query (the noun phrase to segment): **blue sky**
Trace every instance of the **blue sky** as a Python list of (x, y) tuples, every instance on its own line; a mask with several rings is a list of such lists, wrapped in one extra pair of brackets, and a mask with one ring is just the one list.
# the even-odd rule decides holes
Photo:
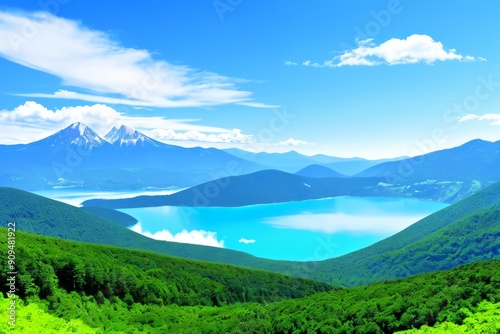
[(236, 0), (162, 1), (91, 1), (76, 0), (18, 1), (4, 0), (0, 6), (0, 131), (0, 144), (22, 143), (42, 138), (75, 121), (83, 121), (102, 136), (114, 125), (127, 124), (156, 139), (176, 145), (226, 148), (235, 147), (256, 151), (298, 151), (305, 154), (321, 153), (335, 156), (376, 158), (423, 154), (433, 150), (456, 146), (476, 138), (500, 140), (500, 49), (497, 44), (499, 5), (498, 1), (343, 1), (258, 1)]

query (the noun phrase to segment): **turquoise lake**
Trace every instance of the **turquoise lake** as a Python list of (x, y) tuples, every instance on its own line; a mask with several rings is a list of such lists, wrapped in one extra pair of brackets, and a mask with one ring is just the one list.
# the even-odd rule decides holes
[[(448, 204), (410, 199), (384, 198), (338, 197), (334, 198), (231, 208), (212, 207), (194, 208), (169, 206), (119, 210), (134, 216), (140, 223), (130, 229), (147, 236), (162, 240), (201, 244), (243, 251), (259, 257), (273, 259), (302, 261), (319, 260), (335, 257), (363, 248), (394, 234), (423, 218), (449, 205)], [(148, 194), (152, 195), (169, 194), (181, 189), (173, 188), (164, 190), (151, 189), (116, 192), (108, 192), (72, 189), (63, 189), (40, 191), (34, 193), (77, 206), (85, 200), (93, 198), (122, 198)]]
[(182, 242), (197, 243), (243, 251), (259, 257), (272, 259), (301, 261), (318, 260), (335, 257), (363, 248), (394, 234), (432, 213), (444, 208), (448, 204), (408, 199), (341, 197), (337, 198), (231, 208), (213, 207), (190, 208), (186, 207), (157, 207), (119, 210), (134, 216), (140, 223), (131, 229), (156, 239)]

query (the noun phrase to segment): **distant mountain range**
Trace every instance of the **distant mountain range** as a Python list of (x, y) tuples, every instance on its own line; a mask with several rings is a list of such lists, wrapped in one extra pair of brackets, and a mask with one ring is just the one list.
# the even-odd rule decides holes
[(112, 129), (103, 139), (82, 123), (76, 123), (46, 138), (26, 145), (0, 145), (0, 159), (10, 163), (0, 165), (0, 185), (32, 190), (56, 187), (80, 187), (106, 189), (136, 189), (146, 187), (167, 187), (174, 186), (185, 187), (228, 175), (239, 175), (266, 168), (255, 163), (233, 156), (226, 152), (211, 148), (187, 148), (165, 144), (154, 140), (131, 128), (124, 126)]
[[(111, 207), (141, 207), (167, 205), (200, 206), (231, 206), (273, 203), (340, 196), (349, 196), (398, 197), (424, 199), (443, 202), (454, 203), (493, 183), (500, 181), (500, 141), (492, 142), (474, 140), (458, 147), (434, 152), (419, 156), (398, 161), (385, 162), (369, 168), (353, 177), (347, 177), (323, 165), (314, 164), (306, 167), (293, 174), (275, 170), (260, 171), (252, 174), (223, 178), (198, 185), (172, 195), (156, 196), (141, 196), (134, 199), (101, 201), (93, 200), (84, 204)], [(287, 157), (296, 157), (297, 153), (290, 153)], [(212, 192), (217, 191), (216, 197)]]
[(46, 138), (29, 144), (11, 145), (0, 145), (0, 159), (10, 163), (0, 165), (0, 186), (7, 186), (30, 190), (37, 190), (58, 187), (74, 187), (96, 189), (139, 189), (147, 187), (161, 188), (174, 186), (186, 187), (227, 176), (241, 175), (272, 168), (293, 172), (313, 164), (324, 164), (328, 169), (337, 166), (348, 174), (353, 174), (373, 165), (387, 160), (372, 161), (358, 158), (349, 159), (318, 155), (311, 157), (305, 156), (293, 151), (281, 154), (275, 153), (261, 153), (255, 154), (236, 149), (222, 150), (211, 148), (187, 148), (166, 144), (155, 140), (134, 129), (123, 125), (112, 129), (102, 138), (91, 129), (82, 123), (75, 123)]
[(254, 153), (234, 148), (224, 150), (237, 157), (260, 164), (272, 169), (276, 169), (292, 173), (311, 165), (321, 165), (327, 167), (345, 175), (351, 176), (360, 172), (372, 166), (385, 162), (392, 161), (397, 161), (408, 157), (401, 157), (390, 159), (369, 160), (361, 158), (343, 158), (324, 155), (305, 156), (294, 151), (283, 153), (268, 153), (266, 152)]
[[(252, 153), (236, 149), (222, 150), (211, 148), (187, 148), (161, 143), (127, 126), (114, 127), (103, 139), (82, 123), (76, 123), (44, 139), (32, 143), (19, 145), (0, 145), (0, 160), (8, 163), (0, 164), (0, 185), (29, 190), (38, 190), (52, 188), (76, 188), (122, 190), (177, 187), (184, 188), (193, 187), (192, 191), (204, 193), (203, 187), (217, 188), (220, 199), (211, 202), (221, 201), (225, 197), (229, 202), (221, 203), (228, 207), (234, 203), (269, 203), (344, 195), (357, 196), (386, 196), (419, 198), (452, 203), (464, 198), (480, 189), (500, 180), (500, 143), (475, 140), (458, 147), (434, 152), (411, 158), (399, 158), (395, 161), (381, 160), (347, 159), (323, 155), (305, 156), (293, 151), (285, 153)], [(186, 204), (188, 199), (185, 192), (171, 197), (165, 202)], [(265, 183), (279, 186), (281, 190), (265, 189), (268, 194), (262, 193)], [(229, 179), (231, 184), (222, 187)]]
[(500, 141), (492, 142), (477, 139), (455, 148), (447, 149), (433, 152), (419, 156), (394, 162), (386, 162), (369, 168), (357, 174), (356, 176), (363, 177), (383, 177), (387, 183), (393, 183), (408, 184), (433, 180), (442, 181), (446, 180), (451, 181), (470, 181), (475, 180), (481, 183), (496, 181), (500, 181)]

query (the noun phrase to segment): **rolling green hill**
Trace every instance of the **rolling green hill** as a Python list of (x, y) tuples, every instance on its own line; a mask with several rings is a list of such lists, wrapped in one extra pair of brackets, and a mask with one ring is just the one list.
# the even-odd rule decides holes
[[(155, 253), (114, 247), (82, 243), (21, 232), (17, 232), (15, 246), (17, 278), (16, 282), (17, 294), (23, 299), (34, 297), (45, 299), (55, 294), (58, 289), (98, 298), (108, 298), (116, 297), (132, 303), (167, 305), (199, 305), (216, 306), (247, 302), (270, 302), (290, 298), (297, 298), (317, 292), (329, 291), (334, 288), (327, 284), (264, 271), (240, 268), (233, 266), (181, 259)], [(7, 241), (4, 237), (0, 242), (1, 247), (7, 250)], [(6, 282), (8, 274), (5, 270), (0, 275), (0, 279)], [(7, 256), (0, 261), (3, 268), (7, 268)], [(7, 285), (2, 285), (2, 293), (8, 291)], [(0, 228), (0, 233), (7, 235), (6, 228)]]
[[(18, 300), (18, 329), (28, 328), (39, 332), (50, 331), (51, 325), (43, 322), (52, 320), (67, 331), (90, 333), (353, 333), (386, 333), (421, 328), (428, 331), (427, 326), (457, 328), (480, 319), (486, 333), (498, 333), (487, 330), (496, 324), (500, 318), (498, 311), (500, 299), (500, 260), (478, 262), (446, 271), (425, 274), (400, 280), (381, 282), (362, 287), (335, 289), (327, 285), (266, 272), (172, 258), (152, 253), (79, 243), (20, 232), (17, 236), (17, 256), (24, 261), (19, 263), (17, 280), (22, 300)], [(6, 316), (7, 305), (5, 295), (0, 297), (1, 315)], [(0, 326), (0, 330), (9, 330), (4, 321)], [(1, 247), (6, 247), (6, 242), (2, 240)], [(6, 280), (5, 272), (0, 279)], [(3, 227), (0, 233), (7, 233)]]
[(462, 264), (489, 259), (498, 258), (500, 223), (499, 217), (500, 203), (500, 184), (495, 184), (465, 199), (427, 217), (395, 235), (366, 248), (337, 258), (315, 262), (274, 261), (255, 257), (245, 253), (225, 249), (153, 240), (135, 233), (117, 224), (74, 207), (25, 192), (7, 188), (0, 188), (0, 219), (4, 221), (16, 221), (20, 230), (73, 240), (145, 250), (186, 258), (236, 265), (244, 267), (260, 269), (302, 277), (344, 286), (354, 286), (382, 280), (406, 277), (421, 273), (450, 268)]
[[(19, 299), (19, 328), (52, 331), (41, 321), (53, 319), (58, 328), (89, 333), (159, 333), (307, 333), (390, 333), (421, 328), (421, 332), (438, 332), (443, 329), (466, 330), (473, 324), (479, 324), (485, 333), (495, 333), (500, 299), (500, 260), (481, 261), (500, 257), (500, 184), (495, 184), (416, 223), (400, 233), (364, 249), (335, 259), (304, 263), (266, 260), (224, 249), (156, 241), (141, 236), (112, 221), (71, 206), (22, 191), (5, 188), (0, 188), (0, 220), (15, 221), (18, 230), (28, 230), (40, 234), (51, 233), (65, 238), (148, 250), (152, 252), (80, 243), (21, 232), (16, 235), (17, 279)], [(218, 262), (232, 263), (352, 286), (361, 285), (365, 286), (315, 293), (334, 289), (331, 285), (268, 272), (164, 256), (160, 252)], [(0, 274), (0, 279), (6, 281), (6, 272)], [(0, 228), (0, 233), (7, 233), (6, 228)], [(5, 237), (0, 246), (6, 248)], [(392, 281), (386, 280), (414, 276)]]
[(83, 207), (80, 209), (92, 214), (93, 214), (112, 221), (126, 227), (132, 226), (138, 222), (138, 220), (131, 216), (125, 213), (116, 210), (99, 207), (94, 207), (90, 206), (88, 207)]
[(271, 260), (258, 258), (242, 252), (212, 247), (154, 240), (140, 235), (112, 221), (85, 211), (79, 208), (24, 191), (11, 188), (0, 188), (0, 222), (14, 221), (18, 230), (43, 235), (63, 238), (63, 239), (144, 250), (185, 258), (230, 264), (260, 269), (272, 269), (277, 272), (283, 272), (294, 262), (275, 262)]

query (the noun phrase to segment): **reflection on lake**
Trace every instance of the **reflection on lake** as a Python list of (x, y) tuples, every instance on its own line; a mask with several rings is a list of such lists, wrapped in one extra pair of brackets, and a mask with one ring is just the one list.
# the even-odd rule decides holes
[(196, 208), (170, 206), (119, 210), (136, 217), (140, 223), (132, 228), (136, 231), (158, 239), (204, 244), (243, 251), (264, 258), (291, 260), (321, 260), (342, 255), (367, 246), (394, 234), (426, 216), (447, 206), (447, 204), (407, 199), (342, 197), (326, 199), (231, 208), (212, 207)]

